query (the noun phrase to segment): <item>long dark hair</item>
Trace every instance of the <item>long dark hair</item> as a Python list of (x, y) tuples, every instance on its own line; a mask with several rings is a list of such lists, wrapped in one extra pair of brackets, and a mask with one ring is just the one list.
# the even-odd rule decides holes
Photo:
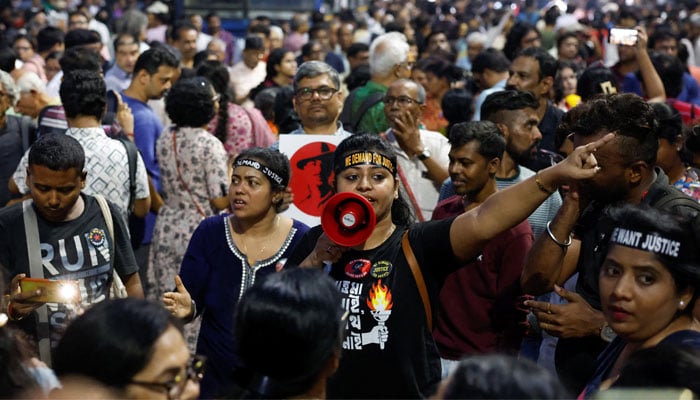
[(223, 143), (225, 142), (227, 135), (228, 105), (235, 97), (235, 96), (230, 84), (230, 76), (228, 70), (224, 64), (219, 61), (208, 60), (202, 63), (196, 70), (196, 75), (204, 77), (210, 81), (216, 92), (220, 95), (216, 129), (214, 135)]
[(268, 59), (266, 66), (266, 76), (265, 80), (272, 80), (276, 77), (278, 72), (275, 69), (275, 67), (281, 64), (283, 60), (287, 53), (293, 53), (289, 51), (281, 48), (275, 49), (269, 54)]
[[(346, 155), (358, 151), (371, 151), (379, 153), (390, 159), (395, 166), (398, 166), (396, 153), (388, 143), (376, 134), (355, 134), (345, 139), (339, 144), (334, 153), (334, 169), (337, 180), (338, 173), (343, 169), (344, 165), (343, 160)], [(397, 225), (408, 225), (413, 222), (412, 212), (408, 204), (401, 194), (399, 197), (393, 201), (391, 209), (392, 217), (392, 222)], [(396, 171), (394, 171), (393, 176), (394, 180), (397, 180)]]

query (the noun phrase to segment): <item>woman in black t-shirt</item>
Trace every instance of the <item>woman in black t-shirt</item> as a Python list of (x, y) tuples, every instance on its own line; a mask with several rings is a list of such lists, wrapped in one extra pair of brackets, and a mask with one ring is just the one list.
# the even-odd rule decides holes
[[(577, 149), (562, 163), (540, 171), (537, 175), (493, 195), (478, 207), (452, 219), (410, 225), (407, 205), (399, 195), (396, 155), (390, 146), (377, 135), (353, 135), (339, 144), (334, 154), (335, 192), (353, 192), (366, 198), (375, 210), (377, 223), (369, 238), (362, 244), (349, 248), (336, 245), (323, 232), (320, 226), (310, 229), (286, 264), (318, 268), (330, 263), (329, 275), (335, 280), (343, 298), (343, 306), (349, 313), (340, 368), (329, 383), (328, 396), (345, 398), (426, 397), (433, 391), (440, 378), (439, 355), (431, 334), (433, 304), (437, 304), (437, 295), (444, 276), (478, 254), (485, 243), (499, 233), (521, 222), (560, 185), (572, 179), (588, 179), (596, 173), (596, 161), (592, 152), (611, 139), (613, 135)], [(413, 273), (402, 248), (402, 238), (405, 233), (415, 257), (421, 277)], [(421, 290), (427, 294), (422, 298)]]

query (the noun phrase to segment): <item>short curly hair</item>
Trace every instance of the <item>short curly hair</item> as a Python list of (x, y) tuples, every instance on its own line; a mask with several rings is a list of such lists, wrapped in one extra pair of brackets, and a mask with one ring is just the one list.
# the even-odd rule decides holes
[(214, 90), (208, 79), (201, 77), (192, 77), (178, 80), (168, 93), (166, 101), (166, 111), (173, 123), (180, 127), (201, 127), (211, 121), (215, 114), (213, 94)]
[(106, 104), (106, 88), (104, 79), (100, 72), (87, 70), (77, 69), (64, 74), (59, 92), (64, 108), (66, 117), (75, 119), (78, 115), (91, 116), (101, 119), (104, 113)]

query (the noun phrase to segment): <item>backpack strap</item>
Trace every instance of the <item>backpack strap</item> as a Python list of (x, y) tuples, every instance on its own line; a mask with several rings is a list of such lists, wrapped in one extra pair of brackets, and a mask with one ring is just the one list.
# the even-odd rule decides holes
[(354, 126), (352, 116), (351, 106), (354, 101), (356, 93), (356, 89), (351, 91), (349, 95), (345, 98), (341, 112), (338, 119), (343, 125), (344, 129), (354, 133)]
[(23, 152), (26, 152), (36, 139), (36, 129), (31, 129), (32, 120), (28, 117), (24, 116), (20, 116), (18, 121), (22, 140), (22, 146)]
[(424, 279), (416, 258), (410, 244), (408, 237), (408, 231), (406, 231), (403, 236), (402, 241), (402, 248), (405, 256), (415, 280), (418, 288), (419, 293), (423, 303), (428, 328), (432, 333), (433, 321), (430, 301)]
[(668, 187), (664, 187), (657, 191), (655, 196), (648, 196), (644, 198), (643, 203), (647, 204), (655, 208), (663, 211), (665, 210), (669, 210), (675, 207), (686, 207), (690, 209), (697, 209), (698, 206), (697, 201), (674, 188), (673, 186), (669, 185)]
[[(100, 208), (103, 218), (104, 219), (108, 229), (111, 241), (111, 247), (112, 253), (114, 256), (116, 246), (114, 232), (113, 217), (106, 199), (101, 194), (95, 194), (95, 198)], [(112, 274), (112, 283), (110, 287), (110, 298), (124, 298), (128, 296), (125, 285), (123, 283), (115, 268), (113, 267)], [(111, 260), (113, 266), (114, 257), (113, 255)]]
[(385, 95), (384, 93), (378, 92), (372, 94), (365, 99), (355, 113), (352, 112), (352, 105), (355, 99), (357, 89), (354, 89), (346, 99), (344, 103), (343, 109), (338, 119), (342, 122), (345, 129), (355, 133), (360, 122), (368, 110), (383, 99)]
[(128, 205), (129, 212), (132, 208), (135, 200), (136, 188), (136, 176), (137, 160), (138, 150), (133, 142), (126, 138), (121, 136), (116, 138), (121, 142), (125, 149), (127, 154), (129, 170), (129, 207)]
[(94, 195), (94, 196), (100, 208), (103, 217), (107, 226), (109, 234), (111, 238), (112, 242), (114, 242), (114, 235), (113, 220), (112, 216), (111, 211), (107, 202), (105, 198), (99, 194)]
[(382, 101), (385, 96), (384, 93), (377, 92), (369, 96), (361, 105), (358, 109), (356, 115), (354, 119), (354, 130), (357, 130), (361, 121), (368, 110), (381, 101)]
[[(23, 202), (23, 218), (30, 274), (34, 278), (44, 279), (44, 274), (41, 256), (40, 239), (36, 214), (32, 205), (34, 200), (28, 199)], [(47, 305), (43, 305), (36, 309), (36, 330), (38, 345), (40, 359), (51, 366), (51, 358), (50, 337)]]

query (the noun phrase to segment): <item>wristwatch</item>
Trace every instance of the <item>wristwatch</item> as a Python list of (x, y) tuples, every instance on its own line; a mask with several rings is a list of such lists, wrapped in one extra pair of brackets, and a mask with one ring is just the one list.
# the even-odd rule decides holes
[(427, 147), (423, 149), (423, 151), (416, 157), (421, 161), (423, 161), (431, 157), (431, 153), (430, 151)]
[(607, 322), (604, 322), (604, 323), (600, 329), (600, 338), (606, 342), (610, 342), (614, 339), (615, 339), (617, 335), (613, 329), (609, 326)]

